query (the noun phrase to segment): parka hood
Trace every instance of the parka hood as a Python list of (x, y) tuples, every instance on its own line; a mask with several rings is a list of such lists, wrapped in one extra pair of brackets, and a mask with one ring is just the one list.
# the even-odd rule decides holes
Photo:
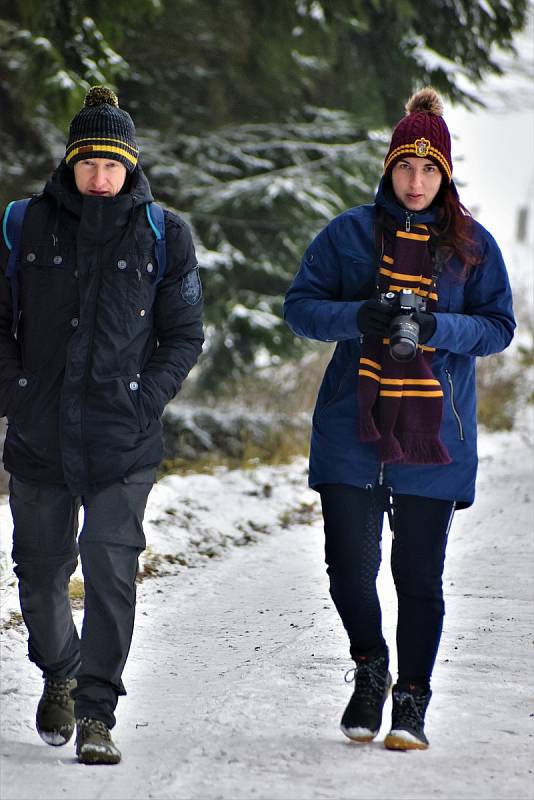
[(119, 214), (125, 211), (130, 212), (134, 208), (144, 203), (153, 201), (153, 197), (147, 177), (139, 165), (127, 177), (123, 188), (114, 198), (85, 196), (80, 194), (76, 187), (72, 169), (62, 160), (44, 187), (44, 193), (53, 197), (58, 204), (62, 205), (77, 216), (81, 216), (83, 206), (87, 204), (102, 204), (106, 208), (113, 208)]
[(408, 214), (412, 224), (428, 224), (436, 221), (439, 211), (439, 206), (435, 204), (420, 212), (411, 211), (403, 207), (396, 199), (391, 186), (391, 182), (388, 176), (383, 176), (380, 182), (375, 198), (375, 203), (382, 208), (396, 220), (403, 225)]
[(97, 197), (80, 194), (75, 183), (72, 170), (62, 161), (46, 184), (44, 190), (44, 195), (50, 197), (56, 205), (56, 219), (53, 227), (56, 232), (64, 209), (80, 221), (79, 236), (84, 240), (105, 242), (111, 238), (118, 228), (127, 228), (133, 224), (135, 208), (154, 200), (147, 178), (139, 165), (127, 176), (124, 188), (114, 197)]

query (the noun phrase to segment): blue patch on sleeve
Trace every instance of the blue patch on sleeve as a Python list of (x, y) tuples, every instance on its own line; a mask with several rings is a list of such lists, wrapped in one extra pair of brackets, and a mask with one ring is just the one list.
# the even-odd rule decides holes
[(184, 301), (190, 305), (193, 305), (199, 301), (202, 295), (202, 288), (198, 266), (187, 273), (182, 280), (181, 291), (181, 295)]

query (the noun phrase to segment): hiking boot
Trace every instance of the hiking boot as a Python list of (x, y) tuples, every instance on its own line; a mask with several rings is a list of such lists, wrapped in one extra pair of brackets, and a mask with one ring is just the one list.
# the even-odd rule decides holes
[(397, 685), (393, 689), (392, 728), (390, 732), (386, 737), (384, 742), (386, 749), (397, 750), (428, 749), (429, 742), (424, 732), (424, 720), (427, 707), (431, 697), (431, 691), (411, 684), (401, 688)]
[(74, 710), (74, 703), (70, 693), (77, 685), (75, 678), (64, 678), (56, 679), (45, 676), (45, 680), (43, 692), (37, 708), (36, 717), (36, 727), (40, 737), (50, 746), (60, 746), (68, 742), (73, 733), (75, 725)]
[(361, 656), (355, 657), (356, 666), (353, 671), (353, 679), (346, 680), (351, 671), (345, 675), (346, 682), (355, 681), (354, 692), (343, 714), (340, 726), (343, 733), (351, 740), (364, 743), (372, 741), (378, 733), (381, 726), (383, 707), (392, 683), (392, 679), (388, 669), (388, 655), (386, 653), (376, 656)]
[(121, 758), (121, 753), (112, 741), (109, 728), (103, 721), (91, 718), (76, 719), (77, 730), (76, 747), (76, 754), (80, 763), (89, 764), (116, 764), (120, 762)]

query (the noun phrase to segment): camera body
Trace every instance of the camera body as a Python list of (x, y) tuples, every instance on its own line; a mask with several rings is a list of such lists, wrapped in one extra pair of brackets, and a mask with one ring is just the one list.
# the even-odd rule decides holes
[(417, 346), (419, 339), (419, 325), (413, 318), (413, 313), (426, 310), (426, 303), (425, 299), (416, 294), (410, 289), (403, 289), (398, 292), (388, 292), (380, 295), (380, 301), (392, 309), (393, 315), (389, 326), (390, 352), (391, 357), (396, 361), (405, 362), (411, 361), (417, 355)]

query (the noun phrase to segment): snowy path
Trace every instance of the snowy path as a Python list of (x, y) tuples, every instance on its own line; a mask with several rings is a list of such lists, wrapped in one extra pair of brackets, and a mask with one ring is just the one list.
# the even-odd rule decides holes
[[(24, 636), (12, 631), (2, 650), (2, 728), (1, 797), (5, 800), (167, 798), (308, 800), (314, 798), (380, 798), (533, 799), (534, 728), (531, 701), (532, 679), (532, 458), (516, 439), (488, 437), (475, 508), (457, 515), (451, 536), (446, 576), (447, 612), (444, 636), (433, 683), (434, 695), (429, 711), (427, 730), (432, 746), (426, 753), (389, 753), (381, 745), (391, 711), (388, 700), (382, 733), (371, 746), (349, 744), (338, 730), (339, 717), (351, 690), (342, 680), (349, 663), (344, 635), (329, 598), (324, 570), (320, 521), (276, 531), (252, 546), (233, 549), (230, 555), (174, 576), (145, 581), (140, 587), (136, 633), (125, 676), (128, 696), (120, 701), (115, 738), (125, 757), (119, 767), (86, 767), (75, 763), (73, 747), (47, 748), (33, 731), (33, 715), (40, 688), (35, 669), (26, 661)], [(381, 575), (386, 635), (393, 643), (395, 605), (387, 568)], [(390, 537), (386, 534), (383, 552), (387, 563)]]

